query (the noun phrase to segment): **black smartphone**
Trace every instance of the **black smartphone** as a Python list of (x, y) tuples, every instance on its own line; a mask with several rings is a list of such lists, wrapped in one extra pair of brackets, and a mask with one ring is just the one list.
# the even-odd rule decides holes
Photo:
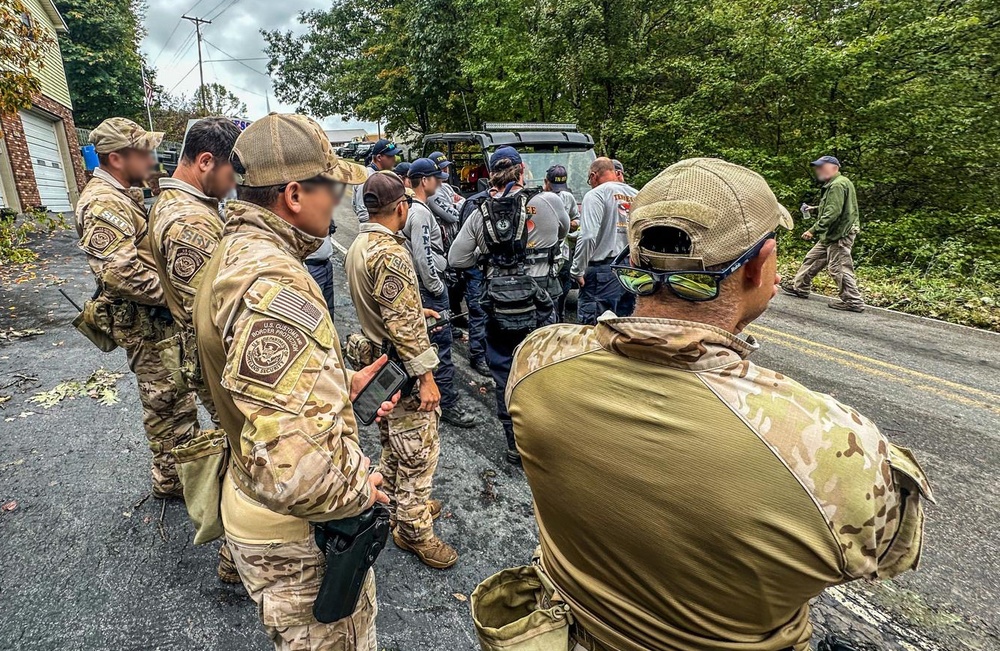
[(353, 402), (353, 407), (357, 420), (368, 426), (376, 420), (378, 410), (382, 403), (388, 400), (407, 383), (409, 377), (394, 361), (388, 361), (364, 387)]

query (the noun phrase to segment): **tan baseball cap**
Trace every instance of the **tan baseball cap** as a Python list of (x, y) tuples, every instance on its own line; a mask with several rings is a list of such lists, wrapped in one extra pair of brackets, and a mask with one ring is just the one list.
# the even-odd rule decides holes
[[(763, 177), (744, 167), (713, 158), (694, 158), (684, 160), (670, 166), (643, 187), (632, 202), (628, 224), (628, 234), (631, 264), (644, 268), (662, 270), (698, 270), (735, 260), (780, 226), (790, 230), (793, 224), (791, 215), (779, 202)], [(650, 230), (659, 227), (672, 227), (687, 236), (674, 239), (674, 250), (667, 250), (661, 237), (654, 238)]]
[(236, 140), (233, 152), (239, 159), (245, 171), (240, 182), (243, 186), (260, 187), (286, 184), (295, 181), (303, 181), (319, 176), (335, 182), (356, 185), (363, 184), (368, 175), (364, 167), (351, 163), (337, 157), (326, 135), (318, 123), (306, 116), (295, 114), (272, 113), (254, 122), (244, 130)]
[(164, 133), (146, 131), (136, 123), (128, 119), (120, 117), (113, 117), (103, 121), (90, 133), (89, 142), (94, 145), (97, 153), (108, 153), (128, 148), (150, 151), (156, 148), (163, 139)]

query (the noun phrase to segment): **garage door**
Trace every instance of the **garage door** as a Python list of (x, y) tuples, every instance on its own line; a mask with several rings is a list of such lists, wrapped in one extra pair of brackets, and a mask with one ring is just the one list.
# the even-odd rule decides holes
[(55, 130), (57, 123), (32, 113), (20, 112), (35, 178), (41, 201), (50, 211), (60, 212), (72, 210), (63, 160)]

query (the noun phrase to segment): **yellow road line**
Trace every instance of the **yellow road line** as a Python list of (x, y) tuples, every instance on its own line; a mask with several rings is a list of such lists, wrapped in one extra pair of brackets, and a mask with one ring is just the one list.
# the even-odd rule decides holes
[[(822, 344), (766, 327), (755, 325), (747, 329), (775, 337), (778, 344), (795, 350), (799, 352), (839, 364), (848, 368), (935, 394), (943, 398), (971, 406), (981, 407), (1000, 415), (1000, 396), (981, 390), (861, 355)], [(926, 382), (937, 383), (960, 391), (964, 391), (990, 398), (992, 402), (983, 402)], [(824, 349), (837, 354), (833, 355), (816, 349)], [(889, 370), (880, 370), (879, 366)]]
[(868, 364), (879, 366), (897, 372), (906, 374), (927, 381), (936, 382), (956, 390), (964, 391), (982, 396), (1000, 403), (1000, 395), (973, 387), (941, 378), (887, 362), (816, 342), (778, 330), (754, 324), (751, 328), (769, 334), (790, 339), (803, 344), (826, 350), (853, 358)]

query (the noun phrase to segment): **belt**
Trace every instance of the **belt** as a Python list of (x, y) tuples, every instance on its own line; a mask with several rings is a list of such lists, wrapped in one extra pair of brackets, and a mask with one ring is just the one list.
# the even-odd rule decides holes
[(600, 260), (595, 260), (590, 262), (588, 266), (601, 266), (610, 264), (613, 261), (614, 257), (613, 255)]
[(319, 267), (325, 266), (328, 264), (332, 264), (332, 260), (325, 258), (323, 259), (314, 259), (316, 260), (308, 259), (304, 261), (307, 266), (321, 266)]

